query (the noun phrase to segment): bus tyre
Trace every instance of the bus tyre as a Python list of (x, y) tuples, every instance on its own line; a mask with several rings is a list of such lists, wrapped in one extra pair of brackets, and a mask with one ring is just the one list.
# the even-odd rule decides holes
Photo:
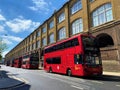
[(68, 68), (67, 73), (68, 76), (72, 76), (72, 73), (70, 69), (69, 70)]
[(52, 73), (52, 68), (50, 66), (49, 71), (49, 73)]

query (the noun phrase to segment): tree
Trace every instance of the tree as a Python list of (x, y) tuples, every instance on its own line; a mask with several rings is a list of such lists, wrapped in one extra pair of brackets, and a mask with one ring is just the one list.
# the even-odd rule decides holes
[(5, 49), (7, 49), (7, 45), (6, 44), (3, 40), (4, 39), (0, 38), (0, 60), (2, 60), (2, 54)]
[(2, 60), (2, 55), (0, 53), (0, 60)]

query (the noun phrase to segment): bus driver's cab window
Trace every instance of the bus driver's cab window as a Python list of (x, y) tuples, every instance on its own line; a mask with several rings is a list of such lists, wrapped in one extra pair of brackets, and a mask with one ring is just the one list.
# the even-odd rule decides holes
[(77, 64), (82, 64), (83, 63), (83, 59), (82, 55), (78, 54), (77, 54), (75, 55), (74, 56), (74, 63)]

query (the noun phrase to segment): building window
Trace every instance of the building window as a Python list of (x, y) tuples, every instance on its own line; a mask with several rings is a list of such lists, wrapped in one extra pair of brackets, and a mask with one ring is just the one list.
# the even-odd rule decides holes
[(64, 19), (65, 21), (65, 13), (63, 11), (62, 15), (61, 13), (58, 19), (58, 21), (59, 23), (63, 21)]
[(29, 50), (28, 49), (28, 45), (27, 48), (27, 53)]
[(36, 43), (36, 48), (40, 48), (40, 41), (39, 39)]
[(30, 51), (30, 44), (28, 47), (28, 51)]
[(58, 33), (59, 35), (58, 36), (59, 40), (66, 38), (66, 32), (65, 27), (64, 27), (60, 29)]
[(30, 46), (30, 52), (32, 49), (32, 43)]
[(71, 10), (71, 14), (73, 14), (80, 10), (82, 7), (82, 5), (81, 0), (77, 0), (77, 2), (72, 6)]
[(32, 41), (32, 36), (30, 36), (30, 41)]
[(38, 31), (37, 30), (36, 37), (39, 37), (40, 35), (40, 31)]
[(78, 19), (72, 23), (72, 33), (73, 35), (79, 33), (83, 31), (83, 25), (81, 17), (80, 19)]
[(32, 45), (32, 49), (33, 51), (36, 47), (35, 43), (33, 43)]
[(46, 27), (43, 27), (42, 29), (42, 33), (45, 33), (46, 31)]
[(52, 20), (49, 25), (49, 27), (50, 29), (54, 27), (54, 21)]
[(36, 34), (33, 35), (33, 40), (36, 39)]
[(54, 41), (54, 33), (52, 33), (51, 35), (50, 33), (49, 39), (49, 43), (53, 43)]
[(111, 3), (106, 3), (108, 4), (103, 5), (94, 11), (92, 14), (93, 27), (96, 26), (103, 24), (112, 20), (113, 20), (112, 7)]
[(92, 2), (96, 0), (94, 0), (89, 0), (89, 2)]
[(43, 38), (42, 40), (42, 44), (43, 46), (47, 45), (46, 38)]

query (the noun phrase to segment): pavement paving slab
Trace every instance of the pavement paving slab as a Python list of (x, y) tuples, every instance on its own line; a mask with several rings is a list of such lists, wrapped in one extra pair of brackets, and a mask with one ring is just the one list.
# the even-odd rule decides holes
[(120, 78), (120, 72), (108, 72), (104, 71), (103, 74), (104, 75), (108, 75), (115, 76), (119, 76)]

